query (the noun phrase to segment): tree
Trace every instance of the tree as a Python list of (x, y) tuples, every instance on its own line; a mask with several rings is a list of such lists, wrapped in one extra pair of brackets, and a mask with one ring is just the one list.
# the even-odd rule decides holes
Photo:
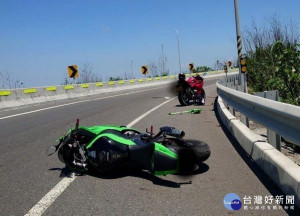
[(153, 61), (149, 60), (151, 61), (148, 61), (148, 67), (149, 73), (150, 73), (152, 77), (156, 77), (158, 74), (158, 68), (157, 64)]
[(17, 80), (13, 78), (11, 78), (11, 76), (7, 71), (6, 74), (4, 74), (0, 72), (0, 88), (3, 89), (14, 89), (24, 87), (24, 83), (19, 80)]
[(84, 62), (80, 69), (79, 83), (89, 83), (102, 81), (102, 80), (99, 76), (94, 73), (93, 74), (93, 69), (92, 65), (88, 62)]

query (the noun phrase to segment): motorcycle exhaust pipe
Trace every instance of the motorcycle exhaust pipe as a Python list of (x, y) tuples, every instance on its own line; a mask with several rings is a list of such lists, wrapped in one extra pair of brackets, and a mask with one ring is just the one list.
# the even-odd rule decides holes
[(185, 136), (185, 132), (177, 129), (173, 127), (165, 126), (160, 128), (160, 133), (164, 132), (165, 133), (168, 135), (176, 137), (181, 138)]
[(180, 130), (178, 130), (174, 128), (174, 130), (173, 128), (170, 134), (171, 136), (180, 137), (181, 138), (185, 136), (185, 132)]

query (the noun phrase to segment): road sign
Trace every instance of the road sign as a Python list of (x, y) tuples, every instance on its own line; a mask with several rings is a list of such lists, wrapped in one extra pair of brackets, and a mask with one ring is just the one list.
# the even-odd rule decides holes
[(225, 66), (222, 68), (224, 68), (224, 72), (227, 73), (228, 71), (227, 65), (223, 65)]
[(143, 75), (149, 74), (148, 73), (148, 66), (146, 65), (142, 66), (141, 67), (141, 71)]
[(228, 67), (231, 67), (232, 65), (232, 61), (228, 61), (227, 63)]
[(76, 65), (71, 65), (73, 66), (68, 66), (68, 73), (70, 78), (74, 78), (74, 79), (79, 77), (78, 66)]
[(192, 63), (191, 62), (188, 66), (190, 71), (192, 71), (194, 68), (194, 64)]
[(241, 58), (240, 61), (241, 67), (241, 71), (242, 73), (246, 73), (247, 72), (247, 68), (246, 59), (245, 58)]

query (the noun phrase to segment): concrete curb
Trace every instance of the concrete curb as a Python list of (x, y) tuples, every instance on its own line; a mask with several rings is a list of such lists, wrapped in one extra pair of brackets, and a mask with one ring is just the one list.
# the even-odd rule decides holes
[(260, 136), (254, 133), (241, 122), (232, 115), (223, 104), (222, 99), (218, 96), (217, 107), (217, 111), (219, 115), (222, 122), (243, 148), (252, 158), (259, 167), (271, 178), (286, 195), (295, 195), (295, 205), (300, 206), (300, 167), (293, 162), (267, 142)]

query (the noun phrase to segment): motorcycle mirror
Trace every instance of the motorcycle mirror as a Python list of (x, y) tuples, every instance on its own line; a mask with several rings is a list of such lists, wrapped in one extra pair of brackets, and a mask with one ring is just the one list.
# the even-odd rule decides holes
[(46, 151), (46, 155), (49, 156), (50, 156), (55, 153), (57, 149), (56, 146), (50, 146)]

